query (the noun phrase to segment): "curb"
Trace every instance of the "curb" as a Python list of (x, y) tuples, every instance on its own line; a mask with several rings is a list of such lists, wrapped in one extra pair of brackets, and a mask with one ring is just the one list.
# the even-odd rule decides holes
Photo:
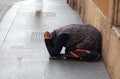
[(2, 11), (0, 13), (0, 23), (7, 12), (12, 6), (14, 3), (9, 3), (11, 4), (6, 5), (6, 7), (4, 7)]

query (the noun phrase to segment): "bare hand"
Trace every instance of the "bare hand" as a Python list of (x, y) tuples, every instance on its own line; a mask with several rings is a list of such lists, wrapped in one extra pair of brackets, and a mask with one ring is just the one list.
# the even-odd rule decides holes
[(51, 35), (47, 30), (44, 34), (44, 39), (51, 39)]

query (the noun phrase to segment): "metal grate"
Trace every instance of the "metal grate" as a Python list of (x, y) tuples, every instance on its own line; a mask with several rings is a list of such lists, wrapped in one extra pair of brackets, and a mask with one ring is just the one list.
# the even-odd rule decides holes
[(42, 13), (41, 10), (39, 10), (35, 12), (35, 16), (38, 17), (40, 17)]
[(39, 10), (35, 12), (35, 16), (39, 17), (42, 16), (52, 17), (56, 17), (56, 13), (54, 12), (43, 12), (40, 10)]
[(44, 40), (43, 33), (41, 32), (33, 32), (31, 35), (31, 41), (34, 42), (43, 42)]
[(44, 14), (49, 17), (55, 17), (56, 15), (56, 13), (54, 12), (45, 12)]

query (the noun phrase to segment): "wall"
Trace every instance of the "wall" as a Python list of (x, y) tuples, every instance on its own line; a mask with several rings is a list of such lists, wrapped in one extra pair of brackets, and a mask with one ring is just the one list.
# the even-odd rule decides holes
[(103, 13), (106, 17), (108, 15), (108, 11), (109, 5), (108, 7), (109, 3), (109, 0), (93, 0), (93, 1), (97, 6)]
[[(76, 11), (78, 11), (84, 22), (89, 23), (93, 25), (98, 29), (101, 31), (103, 39), (102, 45), (102, 49), (103, 57), (106, 67), (111, 78), (112, 79), (120, 79), (120, 60), (119, 62), (120, 58), (120, 40), (113, 29), (109, 26), (112, 24), (109, 23), (108, 12), (109, 11), (105, 11), (108, 13), (104, 13), (100, 8), (96, 2), (95, 1), (97, 0), (91, 1), (93, 0), (77, 0), (76, 4), (77, 3), (74, 7), (73, 5), (72, 8), (76, 7), (77, 5)], [(75, 0), (69, 0), (69, 3), (72, 3), (70, 2)], [(107, 7), (108, 9), (108, 6)]]

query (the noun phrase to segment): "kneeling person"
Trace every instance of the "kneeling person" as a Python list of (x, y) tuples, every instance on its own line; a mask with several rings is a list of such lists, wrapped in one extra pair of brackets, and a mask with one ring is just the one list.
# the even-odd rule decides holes
[[(100, 59), (101, 57), (101, 44), (102, 42), (101, 37), (101, 33), (93, 26), (89, 24), (73, 24), (69, 25), (62, 27), (59, 28), (54, 30), (52, 33), (46, 32), (44, 34), (45, 43), (47, 48), (50, 55), (50, 58), (60, 58), (62, 56), (66, 56), (68, 58), (72, 58), (79, 59), (85, 61), (95, 61)], [(65, 51), (65, 55), (60, 54), (61, 50), (62, 50), (63, 46), (66, 47)]]

